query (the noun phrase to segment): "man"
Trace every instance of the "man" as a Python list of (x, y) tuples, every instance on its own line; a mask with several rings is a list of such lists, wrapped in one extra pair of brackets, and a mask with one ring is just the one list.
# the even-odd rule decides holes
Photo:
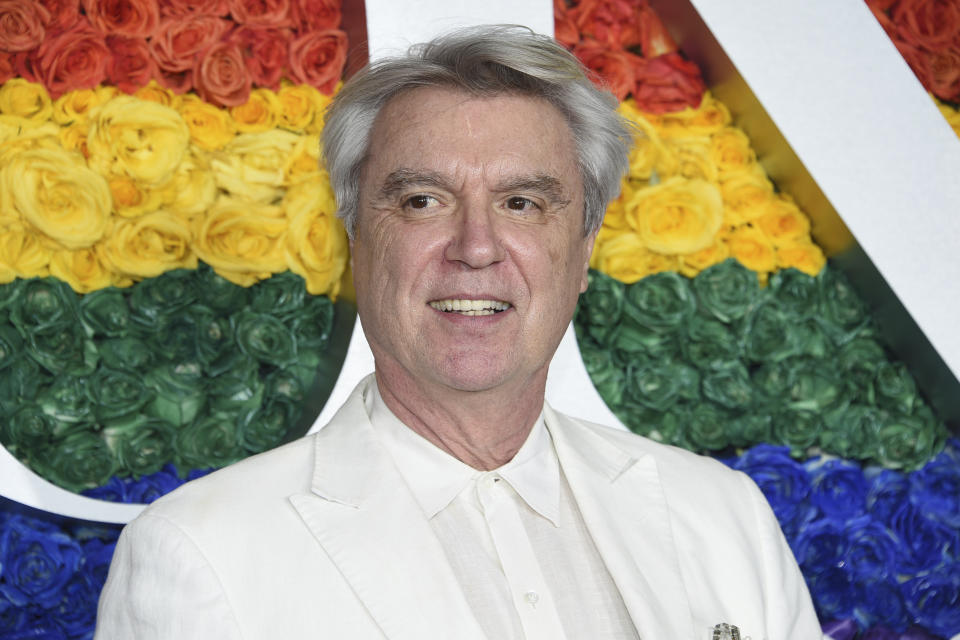
[(611, 97), (594, 89), (575, 60), (552, 40), (516, 28), (490, 27), (457, 32), (421, 47), (408, 57), (375, 63), (345, 86), (330, 109), (324, 135), (325, 157), (350, 238), (359, 313), (377, 368), (321, 432), (201, 479), (157, 502), (123, 532), (101, 601), (97, 638), (500, 638), (706, 639), (731, 624), (753, 640), (821, 637), (807, 590), (768, 506), (750, 480), (714, 461), (555, 413), (543, 401), (548, 364), (587, 284), (588, 257), (607, 202), (617, 195), (630, 133), (615, 113)]

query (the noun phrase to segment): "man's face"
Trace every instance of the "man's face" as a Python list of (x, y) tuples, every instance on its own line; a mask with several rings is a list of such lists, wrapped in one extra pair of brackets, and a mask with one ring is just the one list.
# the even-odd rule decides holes
[(545, 379), (547, 367), (572, 315), (579, 293), (584, 291), (593, 236), (583, 236), (583, 189), (571, 133), (561, 113), (544, 100), (513, 95), (478, 98), (452, 90), (424, 87), (395, 96), (382, 110), (373, 129), (368, 158), (361, 177), (358, 216), (351, 251), (359, 311), (380, 375), (404, 377), (421, 386), (439, 385), (464, 391), (480, 391)]

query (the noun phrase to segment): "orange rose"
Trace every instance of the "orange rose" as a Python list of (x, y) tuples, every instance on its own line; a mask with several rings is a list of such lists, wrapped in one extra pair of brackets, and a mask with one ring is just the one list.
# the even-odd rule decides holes
[(148, 83), (157, 73), (155, 64), (144, 39), (119, 36), (107, 36), (107, 45), (114, 54), (107, 68), (107, 76), (109, 81), (127, 93), (133, 93), (138, 88)]
[(278, 28), (294, 26), (289, 0), (228, 0), (228, 5), (232, 16), (237, 23), (242, 24), (258, 25)]
[(160, 68), (168, 72), (179, 73), (193, 69), (196, 59), (201, 52), (220, 40), (230, 27), (230, 23), (226, 20), (210, 15), (190, 15), (162, 19), (155, 35), (150, 42), (150, 49)]
[(292, 0), (291, 7), (291, 13), (300, 33), (339, 28), (341, 20), (341, 0)]
[(160, 8), (161, 14), (165, 16), (180, 16), (203, 15), (223, 16), (227, 14), (229, 10), (226, 0), (160, 0)]
[(20, 0), (0, 0), (0, 50), (11, 52), (29, 51), (39, 46), (44, 39), (46, 32), (44, 25), (50, 20), (50, 14), (44, 7), (32, 2), (24, 2)]
[(44, 41), (36, 51), (37, 69), (37, 76), (46, 87), (53, 99), (72, 89), (92, 88), (103, 82), (106, 77), (106, 70), (110, 57), (110, 52), (106, 45), (103, 35), (84, 23), (79, 22), (70, 29)]
[(585, 40), (574, 47), (573, 52), (588, 69), (594, 71), (619, 101), (623, 101), (629, 93), (633, 91), (636, 79), (636, 69), (643, 66), (645, 62), (642, 58), (622, 49), (611, 49), (605, 44), (590, 40)]
[(158, 26), (159, 16), (156, 0), (82, 0), (87, 19), (102, 33), (106, 34), (145, 38), (152, 36)]
[(668, 53), (649, 60), (644, 67), (637, 69), (637, 84), (633, 95), (640, 109), (654, 113), (663, 113), (682, 110), (687, 107), (697, 107), (700, 103), (706, 88), (701, 77), (699, 67), (695, 64), (682, 58), (678, 53)]
[(304, 34), (290, 44), (290, 54), (289, 67), (291, 78), (295, 83), (308, 84), (327, 94), (331, 94), (341, 76), (346, 59), (347, 36), (344, 32), (332, 29)]
[(193, 82), (198, 94), (205, 100), (219, 106), (233, 106), (243, 104), (248, 98), (251, 89), (252, 81), (244, 61), (243, 53), (237, 43), (222, 42), (213, 45), (205, 51), (194, 70)]
[(231, 36), (231, 40), (238, 43), (245, 54), (245, 62), (255, 84), (276, 90), (287, 63), (288, 57), (289, 43), (291, 36), (289, 30), (270, 27), (256, 26), (244, 26), (235, 31)]
[(939, 0), (900, 0), (893, 7), (891, 16), (896, 26), (896, 31), (900, 38), (913, 45), (925, 47), (929, 50), (936, 50), (953, 41), (960, 32), (960, 7), (954, 2)]

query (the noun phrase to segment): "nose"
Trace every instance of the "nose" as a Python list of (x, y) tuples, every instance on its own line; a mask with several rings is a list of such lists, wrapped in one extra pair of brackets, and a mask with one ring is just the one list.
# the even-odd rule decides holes
[(467, 204), (462, 206), (455, 219), (455, 227), (452, 239), (445, 252), (446, 260), (460, 263), (471, 268), (480, 269), (501, 261), (504, 257), (504, 250), (493, 213), (488, 207), (481, 204)]

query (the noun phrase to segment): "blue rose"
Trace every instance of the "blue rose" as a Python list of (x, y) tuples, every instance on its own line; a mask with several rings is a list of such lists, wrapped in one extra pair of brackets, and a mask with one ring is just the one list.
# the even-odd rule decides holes
[(138, 480), (128, 483), (128, 496), (130, 502), (139, 503), (149, 503), (177, 488), (185, 482), (178, 477), (172, 464), (167, 464), (159, 471), (142, 477)]
[(868, 485), (859, 466), (846, 460), (815, 458), (807, 462), (805, 466), (811, 478), (811, 502), (829, 518), (843, 519), (863, 513), (866, 507)]
[(793, 549), (797, 562), (806, 571), (815, 574), (832, 567), (840, 567), (845, 566), (844, 558), (847, 552), (848, 543), (842, 523), (828, 518), (822, 518), (807, 525), (799, 532)]
[(800, 529), (814, 518), (816, 511), (809, 501), (810, 485), (809, 477), (803, 467), (790, 457), (788, 447), (760, 444), (746, 451), (733, 466), (749, 475), (759, 487), (770, 504), (786, 536), (792, 541)]
[(807, 574), (807, 581), (819, 618), (823, 619), (852, 617), (854, 605), (864, 599), (864, 594), (860, 586), (856, 584), (849, 572), (843, 567), (833, 566), (812, 574)]
[(902, 588), (908, 610), (918, 624), (939, 635), (950, 637), (960, 632), (960, 563), (954, 563), (940, 571), (926, 575), (917, 576), (903, 583)]
[(105, 582), (109, 567), (116, 544), (116, 537), (106, 542), (96, 538), (87, 541), (83, 546), (84, 561), (80, 570), (82, 574), (98, 593)]
[[(906, 609), (899, 584), (894, 578), (888, 580), (860, 581), (860, 587), (865, 597), (854, 606), (854, 617), (863, 629), (876, 625), (885, 625), (898, 629), (904, 629), (908, 621)], [(894, 638), (899, 636), (895, 633)]]
[(67, 535), (49, 527), (35, 528), (35, 519), (13, 516), (7, 522), (0, 536), (0, 564), (3, 568), (3, 579), (0, 583), (0, 593), (15, 605), (22, 606), (32, 603), (44, 608), (55, 607), (61, 598), (60, 591), (78, 568), (82, 558), (80, 546)]
[(853, 570), (857, 577), (866, 580), (883, 580), (895, 574), (895, 568), (900, 548), (900, 540), (884, 525), (867, 514), (847, 521), (845, 525), (846, 543), (845, 561)]
[(207, 475), (212, 472), (216, 470), (215, 468), (208, 468), (204, 469), (192, 469), (188, 472), (186, 477), (186, 481), (191, 481)]
[(876, 518), (882, 522), (889, 523), (893, 516), (908, 499), (909, 489), (909, 482), (904, 474), (889, 470), (867, 469), (864, 473), (870, 481), (866, 502), (868, 511)]
[(921, 511), (908, 502), (902, 505), (891, 517), (890, 528), (901, 541), (900, 552), (897, 559), (897, 568), (901, 573), (912, 574), (935, 568), (949, 558), (960, 558), (960, 532), (952, 528), (924, 516)]
[(112, 476), (106, 483), (100, 486), (88, 489), (82, 490), (81, 494), (88, 497), (113, 502), (130, 502), (127, 493), (127, 483), (117, 476)]
[(47, 617), (33, 623), (30, 629), (15, 632), (8, 636), (4, 636), (5, 640), (68, 640), (68, 636), (57, 625), (55, 621)]
[[(13, 633), (27, 628), (28, 623), (28, 616), (26, 608), (16, 605), (11, 602), (2, 594), (0, 594), (0, 637), (5, 638)], [(2, 567), (0, 567), (0, 576), (2, 576)]]
[(920, 469), (910, 475), (910, 501), (923, 511), (925, 515), (954, 528), (960, 528), (960, 460), (955, 447), (956, 441), (952, 441), (950, 447), (930, 461)]
[(83, 573), (77, 573), (63, 588), (61, 600), (53, 611), (59, 625), (67, 635), (73, 638), (91, 637), (95, 626), (97, 606), (100, 591), (103, 585), (92, 583), (89, 577)]

